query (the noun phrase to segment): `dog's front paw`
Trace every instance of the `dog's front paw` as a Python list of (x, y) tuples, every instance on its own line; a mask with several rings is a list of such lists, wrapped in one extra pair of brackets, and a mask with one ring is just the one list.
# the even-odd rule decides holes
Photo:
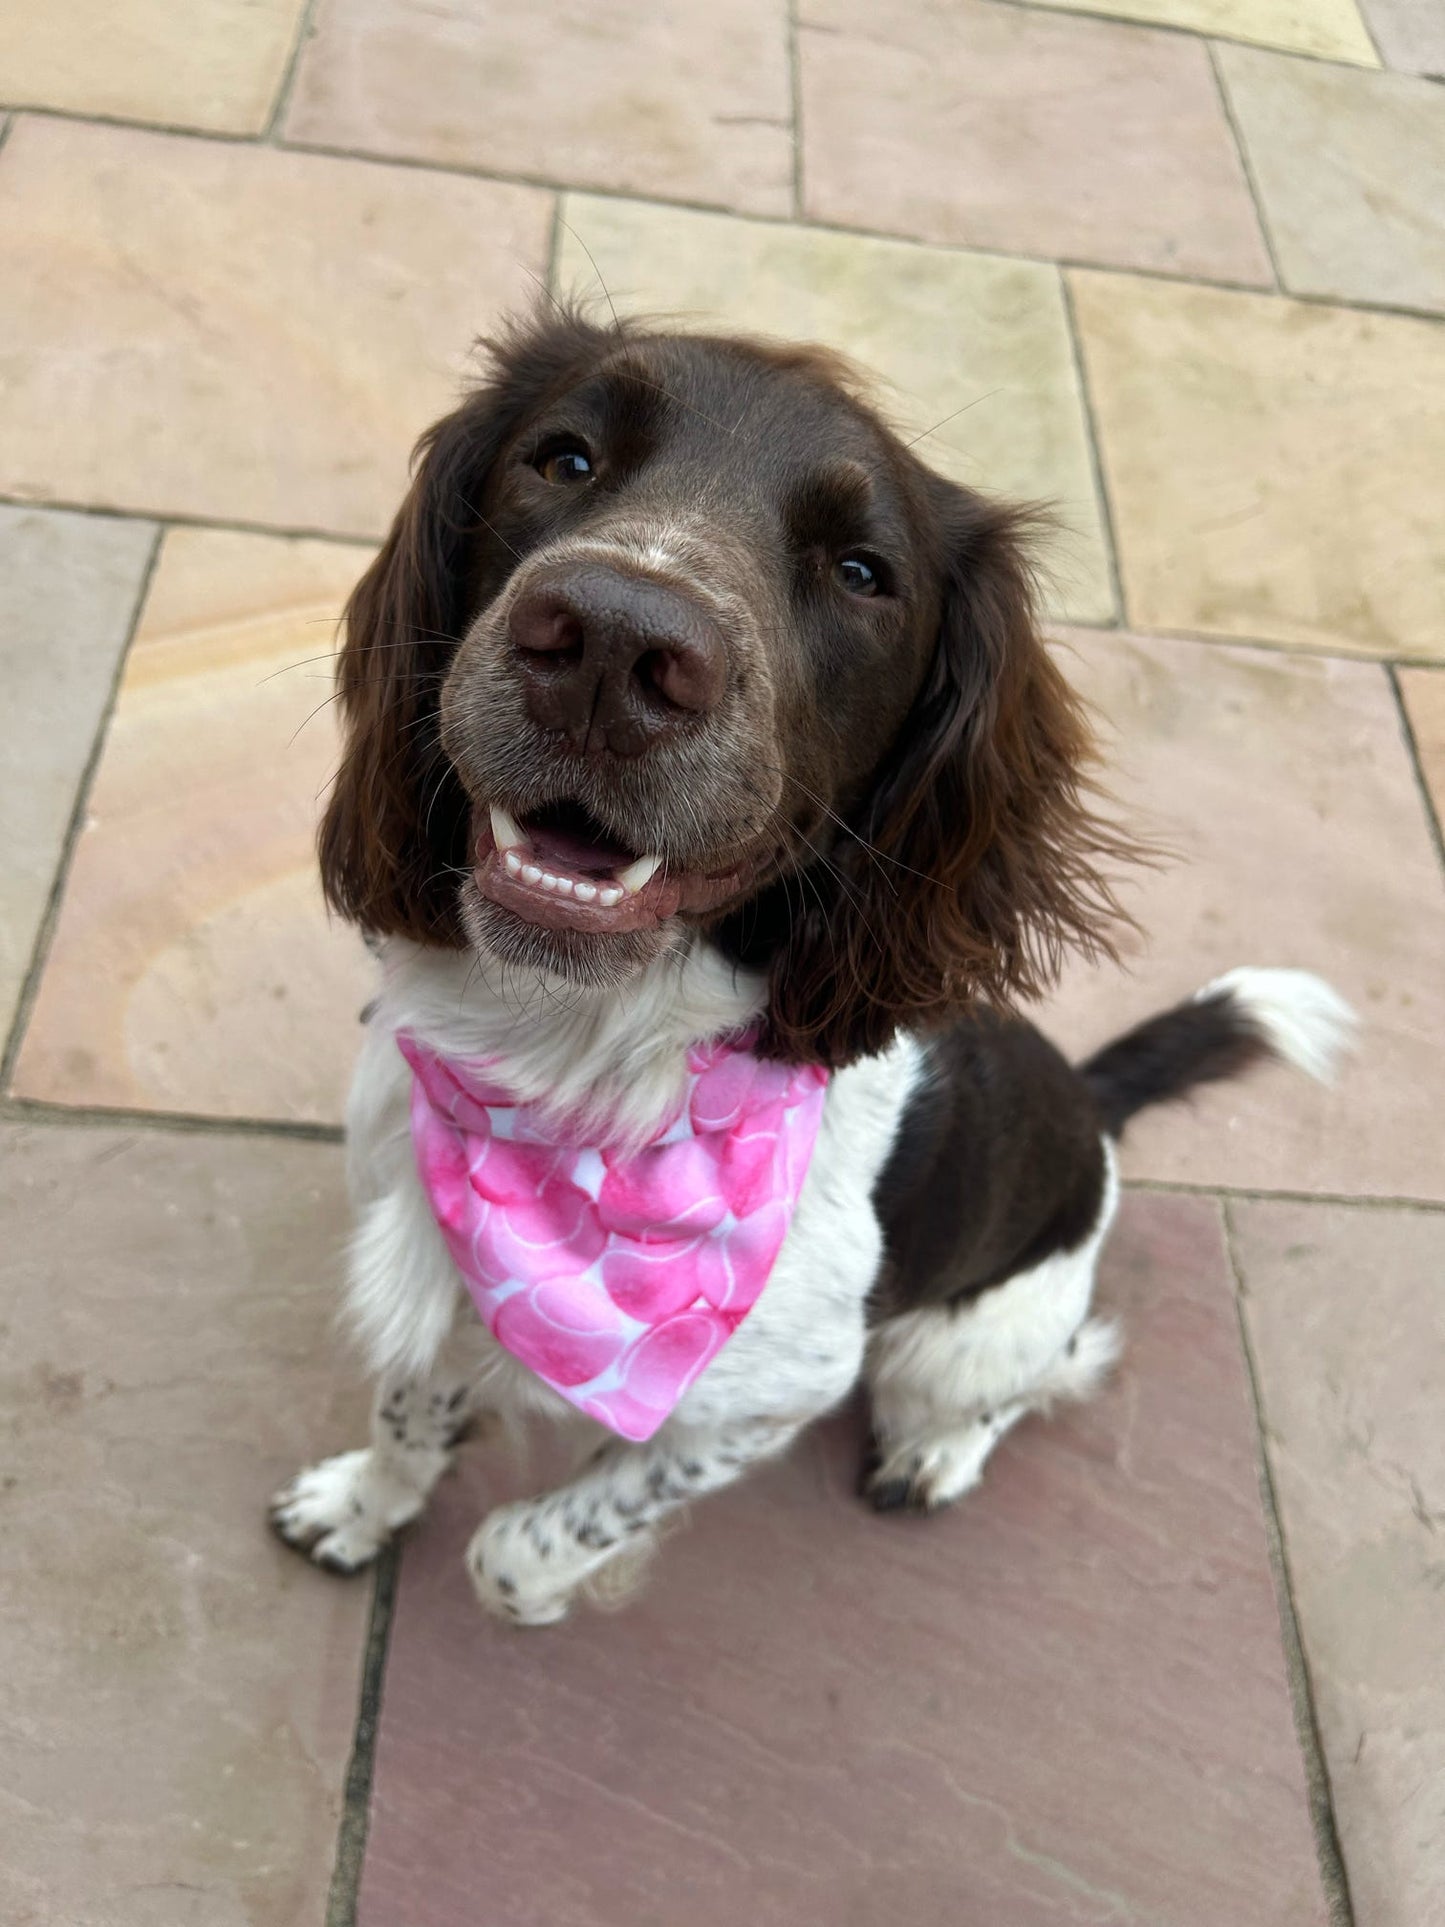
[(986, 1418), (969, 1427), (904, 1446), (884, 1455), (875, 1453), (864, 1465), (859, 1492), (875, 1511), (934, 1512), (955, 1503), (978, 1485), (994, 1435), (990, 1420)]
[(566, 1616), (576, 1592), (578, 1577), (564, 1578), (557, 1568), (565, 1562), (529, 1502), (521, 1502), (495, 1509), (483, 1522), (467, 1547), (466, 1564), (478, 1600), (487, 1611), (515, 1625), (537, 1627), (555, 1624)]
[(374, 1560), (398, 1528), (416, 1516), (423, 1506), (423, 1496), (377, 1470), (373, 1452), (368, 1448), (337, 1455), (302, 1472), (272, 1500), (269, 1517), (274, 1528), (286, 1544), (308, 1555), (316, 1565), (341, 1574), (353, 1574)]

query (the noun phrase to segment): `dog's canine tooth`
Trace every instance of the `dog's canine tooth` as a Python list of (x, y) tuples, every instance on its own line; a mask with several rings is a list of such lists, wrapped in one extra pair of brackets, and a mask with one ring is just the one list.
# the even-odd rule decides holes
[(616, 881), (626, 892), (635, 893), (643, 889), (662, 866), (663, 860), (661, 854), (648, 854), (639, 858), (616, 875)]
[(496, 847), (501, 851), (527, 847), (527, 839), (515, 821), (506, 810), (493, 804), (489, 809), (490, 824)]

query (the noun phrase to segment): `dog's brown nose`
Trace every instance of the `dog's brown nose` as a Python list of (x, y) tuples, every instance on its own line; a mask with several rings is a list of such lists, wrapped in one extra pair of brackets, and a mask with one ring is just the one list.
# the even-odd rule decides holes
[(594, 562), (554, 571), (525, 588), (510, 612), (509, 632), (532, 718), (544, 728), (567, 733), (581, 749), (639, 756), (720, 703), (727, 683), (727, 653), (723, 636), (705, 609), (690, 597), (663, 584)]

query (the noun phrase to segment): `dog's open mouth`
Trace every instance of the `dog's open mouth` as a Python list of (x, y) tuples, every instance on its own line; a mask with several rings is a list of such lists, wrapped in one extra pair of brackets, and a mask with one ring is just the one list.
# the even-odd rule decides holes
[(742, 876), (736, 865), (714, 874), (670, 866), (662, 852), (633, 850), (621, 843), (580, 804), (562, 800), (517, 819), (497, 804), (490, 807), (487, 827), (480, 831), (476, 853), (476, 882), (482, 896), (536, 927), (604, 936), (652, 928), (683, 910), (705, 910), (736, 891)]

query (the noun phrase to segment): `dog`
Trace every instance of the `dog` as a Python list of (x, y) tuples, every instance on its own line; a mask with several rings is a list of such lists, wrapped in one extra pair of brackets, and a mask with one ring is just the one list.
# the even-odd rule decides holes
[(349, 604), (338, 678), (346, 741), (318, 840), (326, 898), (380, 949), (382, 971), (348, 1105), (349, 1321), (379, 1378), (370, 1444), (306, 1470), (272, 1502), (276, 1530), (321, 1566), (352, 1573), (420, 1513), (463, 1432), (486, 1415), (573, 1423), (588, 1455), (559, 1489), (491, 1511), (465, 1555), (482, 1606), (519, 1626), (548, 1625), (634, 1564), (671, 1513), (740, 1478), (865, 1382), (874, 1435), (861, 1486), (874, 1507), (937, 1511), (974, 1488), (998, 1440), (1027, 1413), (1093, 1393), (1118, 1355), (1118, 1332), (1091, 1312), (1092, 1277), (1118, 1201), (1115, 1143), (1135, 1112), (1271, 1056), (1328, 1077), (1351, 1017), (1330, 987), (1304, 972), (1240, 968), (1073, 1068), (1012, 1008), (1048, 987), (1066, 950), (1112, 955), (1113, 873), (1132, 845), (1089, 801), (1090, 730), (1038, 629), (1029, 559), (1030, 516), (938, 477), (882, 420), (849, 367), (822, 349), (613, 324), (555, 305), (494, 341), (489, 378), (419, 442), (410, 494)]

